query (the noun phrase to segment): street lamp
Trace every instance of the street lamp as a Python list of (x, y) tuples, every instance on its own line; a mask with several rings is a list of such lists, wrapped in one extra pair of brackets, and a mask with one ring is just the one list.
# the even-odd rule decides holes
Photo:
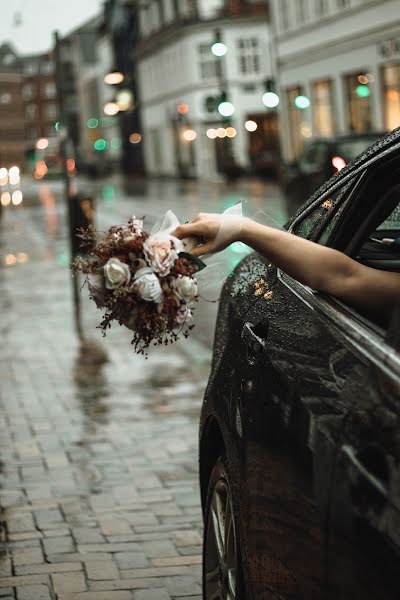
[(121, 72), (117, 70), (113, 70), (111, 71), (105, 75), (104, 79), (104, 83), (108, 84), (109, 85), (117, 85), (123, 82), (125, 78), (124, 74)]

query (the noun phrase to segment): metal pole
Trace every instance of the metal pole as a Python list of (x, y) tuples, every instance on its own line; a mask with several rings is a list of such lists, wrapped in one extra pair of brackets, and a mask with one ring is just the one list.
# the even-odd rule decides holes
[[(74, 200), (72, 192), (71, 180), (68, 171), (67, 166), (69, 139), (69, 135), (65, 105), (64, 88), (63, 90), (61, 63), (60, 40), (57, 30), (54, 34), (54, 51), (55, 57), (56, 79), (57, 96), (59, 112), (60, 132), (60, 152), (63, 164), (63, 176), (65, 192), (65, 198), (68, 220), (68, 229), (70, 244), (70, 255), (72, 260), (74, 257), (74, 252), (73, 239), (74, 235), (73, 226), (73, 210), (72, 203)], [(72, 279), (72, 294), (75, 330), (81, 342), (84, 338), (82, 325), (81, 308), (81, 301), (79, 291), (79, 280), (77, 272)]]

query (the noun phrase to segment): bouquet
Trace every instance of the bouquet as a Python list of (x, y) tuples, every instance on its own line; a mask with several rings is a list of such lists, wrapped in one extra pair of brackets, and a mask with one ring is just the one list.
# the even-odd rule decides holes
[(81, 246), (86, 257), (81, 256), (75, 259), (72, 268), (85, 274), (90, 294), (98, 308), (104, 309), (104, 315), (99, 327), (105, 335), (113, 320), (133, 331), (132, 343), (136, 353), (146, 354), (150, 344), (158, 345), (171, 343), (177, 340), (182, 333), (186, 338), (193, 327), (193, 312), (194, 304), (198, 299), (198, 286), (196, 274), (206, 266), (201, 260), (191, 255), (190, 250), (199, 243), (195, 238), (180, 240), (170, 233), (180, 224), (172, 212), (168, 211), (164, 217), (158, 221), (150, 232), (143, 230), (143, 219), (132, 218), (125, 224), (111, 227), (107, 233), (102, 236), (92, 227), (80, 230)]

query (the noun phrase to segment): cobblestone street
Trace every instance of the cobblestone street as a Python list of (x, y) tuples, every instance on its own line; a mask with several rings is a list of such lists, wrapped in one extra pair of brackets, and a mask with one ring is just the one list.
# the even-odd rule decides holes
[(91, 340), (81, 349), (74, 333), (69, 270), (65, 262), (66, 240), (62, 227), (54, 222), (65, 218), (42, 199), (42, 205), (27, 205), (5, 215), (1, 226), (0, 319), (2, 342), (0, 351), (1, 395), (1, 462), (2, 552), (0, 560), (0, 599), (26, 600), (138, 600), (199, 599), (201, 594), (201, 545), (202, 525), (197, 476), (197, 439), (198, 417), (209, 368), (208, 363), (189, 360), (189, 343), (163, 349), (152, 349), (149, 360), (133, 355), (128, 331), (115, 327), (104, 341), (95, 327), (101, 315), (86, 301), (84, 305), (85, 321)]

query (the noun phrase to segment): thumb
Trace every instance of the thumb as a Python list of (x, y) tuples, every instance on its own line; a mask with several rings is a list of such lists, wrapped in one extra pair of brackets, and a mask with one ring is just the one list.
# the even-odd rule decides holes
[(208, 242), (204, 244), (196, 247), (192, 249), (190, 253), (194, 256), (199, 257), (203, 255), (213, 253), (213, 246), (212, 242)]

